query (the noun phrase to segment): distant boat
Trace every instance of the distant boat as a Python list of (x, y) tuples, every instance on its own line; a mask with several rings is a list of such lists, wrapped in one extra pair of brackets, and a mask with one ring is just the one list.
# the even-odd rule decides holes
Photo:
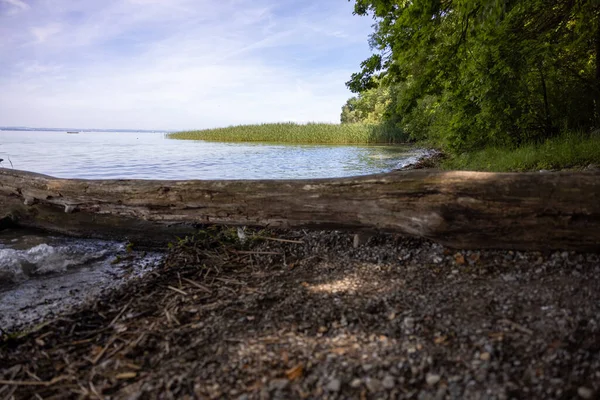
[(78, 134), (81, 132), (77, 131), (67, 131), (67, 134)]

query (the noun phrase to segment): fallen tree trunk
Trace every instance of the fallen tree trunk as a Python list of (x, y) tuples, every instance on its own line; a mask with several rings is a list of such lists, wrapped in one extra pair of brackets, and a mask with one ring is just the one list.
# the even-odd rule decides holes
[(306, 180), (217, 181), (87, 180), (62, 179), (16, 170), (0, 169), (0, 220), (77, 236), (129, 239), (135, 243), (143, 243), (170, 240), (173, 234), (181, 235), (191, 232), (199, 224), (222, 224), (289, 228), (300, 227), (322, 229), (373, 230), (395, 232), (428, 238), (448, 246), (458, 248), (566, 249), (595, 251), (600, 249), (600, 174), (592, 172), (580, 173), (491, 173), (418, 170), (349, 178)]

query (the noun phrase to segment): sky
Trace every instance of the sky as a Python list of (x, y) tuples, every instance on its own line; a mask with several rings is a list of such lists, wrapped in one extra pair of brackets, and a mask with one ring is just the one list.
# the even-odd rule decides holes
[(353, 3), (343, 0), (0, 0), (0, 126), (59, 127), (169, 130), (200, 129), (250, 123), (293, 121), (298, 122), (339, 122), (341, 107), (351, 95), (345, 86), (352, 73), (359, 70), (361, 61), (369, 57), (368, 36), (372, 31), (370, 18), (352, 15)]

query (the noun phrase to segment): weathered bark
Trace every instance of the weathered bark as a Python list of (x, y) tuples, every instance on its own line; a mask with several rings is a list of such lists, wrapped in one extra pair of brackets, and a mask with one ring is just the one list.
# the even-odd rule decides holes
[(580, 173), (493, 173), (417, 170), (350, 178), (306, 180), (214, 181), (89, 180), (68, 180), (14, 170), (0, 169), (0, 219), (16, 221), (20, 226), (35, 227), (79, 236), (125, 238), (140, 243), (171, 239), (173, 234), (184, 234), (193, 230), (196, 224), (224, 224), (256, 226), (388, 231), (429, 238), (446, 245), (459, 248), (493, 248), (600, 250), (600, 174), (592, 172)]

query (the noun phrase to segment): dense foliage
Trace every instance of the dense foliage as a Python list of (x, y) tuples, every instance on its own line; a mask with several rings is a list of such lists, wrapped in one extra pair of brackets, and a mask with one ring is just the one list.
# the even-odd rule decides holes
[(390, 88), (384, 85), (378, 85), (376, 87), (362, 91), (358, 96), (350, 98), (342, 108), (341, 121), (342, 124), (351, 123), (379, 123), (383, 121), (391, 103)]
[(359, 15), (373, 15), (376, 29), (369, 39), (374, 55), (362, 63), (360, 72), (353, 74), (347, 86), (359, 96), (348, 101), (342, 111), (342, 122), (381, 121), (393, 124), (412, 138), (432, 140), (455, 152), (490, 146), (515, 146), (531, 142), (540, 142), (562, 131), (583, 130), (600, 127), (600, 0), (355, 0), (355, 13)]

